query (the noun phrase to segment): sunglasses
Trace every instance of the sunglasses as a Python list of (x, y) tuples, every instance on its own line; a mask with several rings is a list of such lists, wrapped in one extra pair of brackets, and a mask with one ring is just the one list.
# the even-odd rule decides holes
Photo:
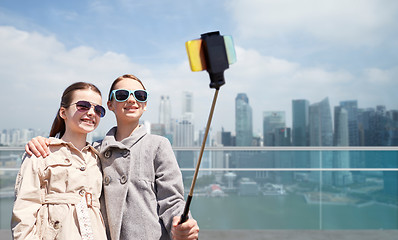
[(110, 101), (112, 100), (112, 96), (114, 96), (116, 101), (121, 102), (123, 102), (127, 100), (130, 96), (132, 94), (136, 100), (136, 101), (141, 102), (146, 102), (148, 97), (148, 93), (144, 90), (136, 90), (132, 91), (124, 89), (118, 89), (112, 91), (110, 97)]
[(95, 113), (101, 117), (104, 117), (105, 115), (105, 108), (100, 105), (95, 105), (87, 101), (82, 100), (72, 104), (70, 105), (74, 105), (75, 104), (78, 111), (85, 112), (83, 111), (88, 111), (92, 108), (90, 107), (94, 107), (94, 109)]

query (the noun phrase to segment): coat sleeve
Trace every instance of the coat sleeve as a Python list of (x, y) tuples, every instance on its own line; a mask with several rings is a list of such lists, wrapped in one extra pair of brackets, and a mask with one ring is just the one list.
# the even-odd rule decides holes
[(169, 234), (171, 235), (172, 220), (174, 216), (178, 216), (182, 214), (185, 205), (184, 198), (184, 190), (181, 172), (176, 159), (170, 143), (166, 138), (162, 138), (154, 161), (155, 173), (155, 181), (157, 192), (157, 196), (159, 207), (159, 216), (162, 220)]
[(38, 163), (44, 161), (42, 158), (29, 157), (24, 159), (17, 177), (15, 187), (15, 200), (12, 215), (11, 226), (13, 235), (13, 239), (39, 239), (38, 230), (36, 228), (37, 214), (42, 204), (41, 197)]

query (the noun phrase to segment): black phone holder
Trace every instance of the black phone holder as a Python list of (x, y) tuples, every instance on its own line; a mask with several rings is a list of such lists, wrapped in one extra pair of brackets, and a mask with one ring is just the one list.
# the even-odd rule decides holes
[(225, 44), (224, 37), (220, 35), (219, 31), (214, 31), (216, 32), (212, 32), (201, 34), (201, 38), (203, 42), (204, 55), (208, 72), (211, 79), (210, 88), (218, 89), (225, 84), (224, 71), (229, 68), (229, 64)]

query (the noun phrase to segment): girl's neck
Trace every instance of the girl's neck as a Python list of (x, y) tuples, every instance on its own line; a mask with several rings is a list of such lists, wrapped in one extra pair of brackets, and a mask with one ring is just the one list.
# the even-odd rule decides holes
[(64, 135), (63, 135), (61, 139), (66, 142), (71, 142), (77, 149), (82, 150), (86, 145), (86, 140), (87, 134), (81, 133), (71, 133), (67, 131), (66, 131)]
[(130, 136), (139, 126), (139, 121), (131, 123), (125, 123), (117, 122), (117, 129), (116, 134), (115, 136), (117, 141), (121, 141), (126, 138)]

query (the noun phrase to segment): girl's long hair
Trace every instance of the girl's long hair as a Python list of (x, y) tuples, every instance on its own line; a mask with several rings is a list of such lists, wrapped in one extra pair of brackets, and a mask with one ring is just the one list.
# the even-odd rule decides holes
[(58, 134), (58, 138), (60, 138), (64, 135), (66, 128), (64, 119), (59, 115), (61, 107), (68, 108), (71, 104), (71, 102), (73, 97), (73, 93), (77, 90), (84, 90), (88, 89), (92, 90), (96, 92), (101, 96), (101, 93), (99, 89), (94, 85), (90, 83), (84, 82), (76, 82), (71, 85), (64, 90), (61, 100), (60, 107), (57, 112), (56, 116), (53, 122), (50, 132), (50, 137), (56, 137)]

